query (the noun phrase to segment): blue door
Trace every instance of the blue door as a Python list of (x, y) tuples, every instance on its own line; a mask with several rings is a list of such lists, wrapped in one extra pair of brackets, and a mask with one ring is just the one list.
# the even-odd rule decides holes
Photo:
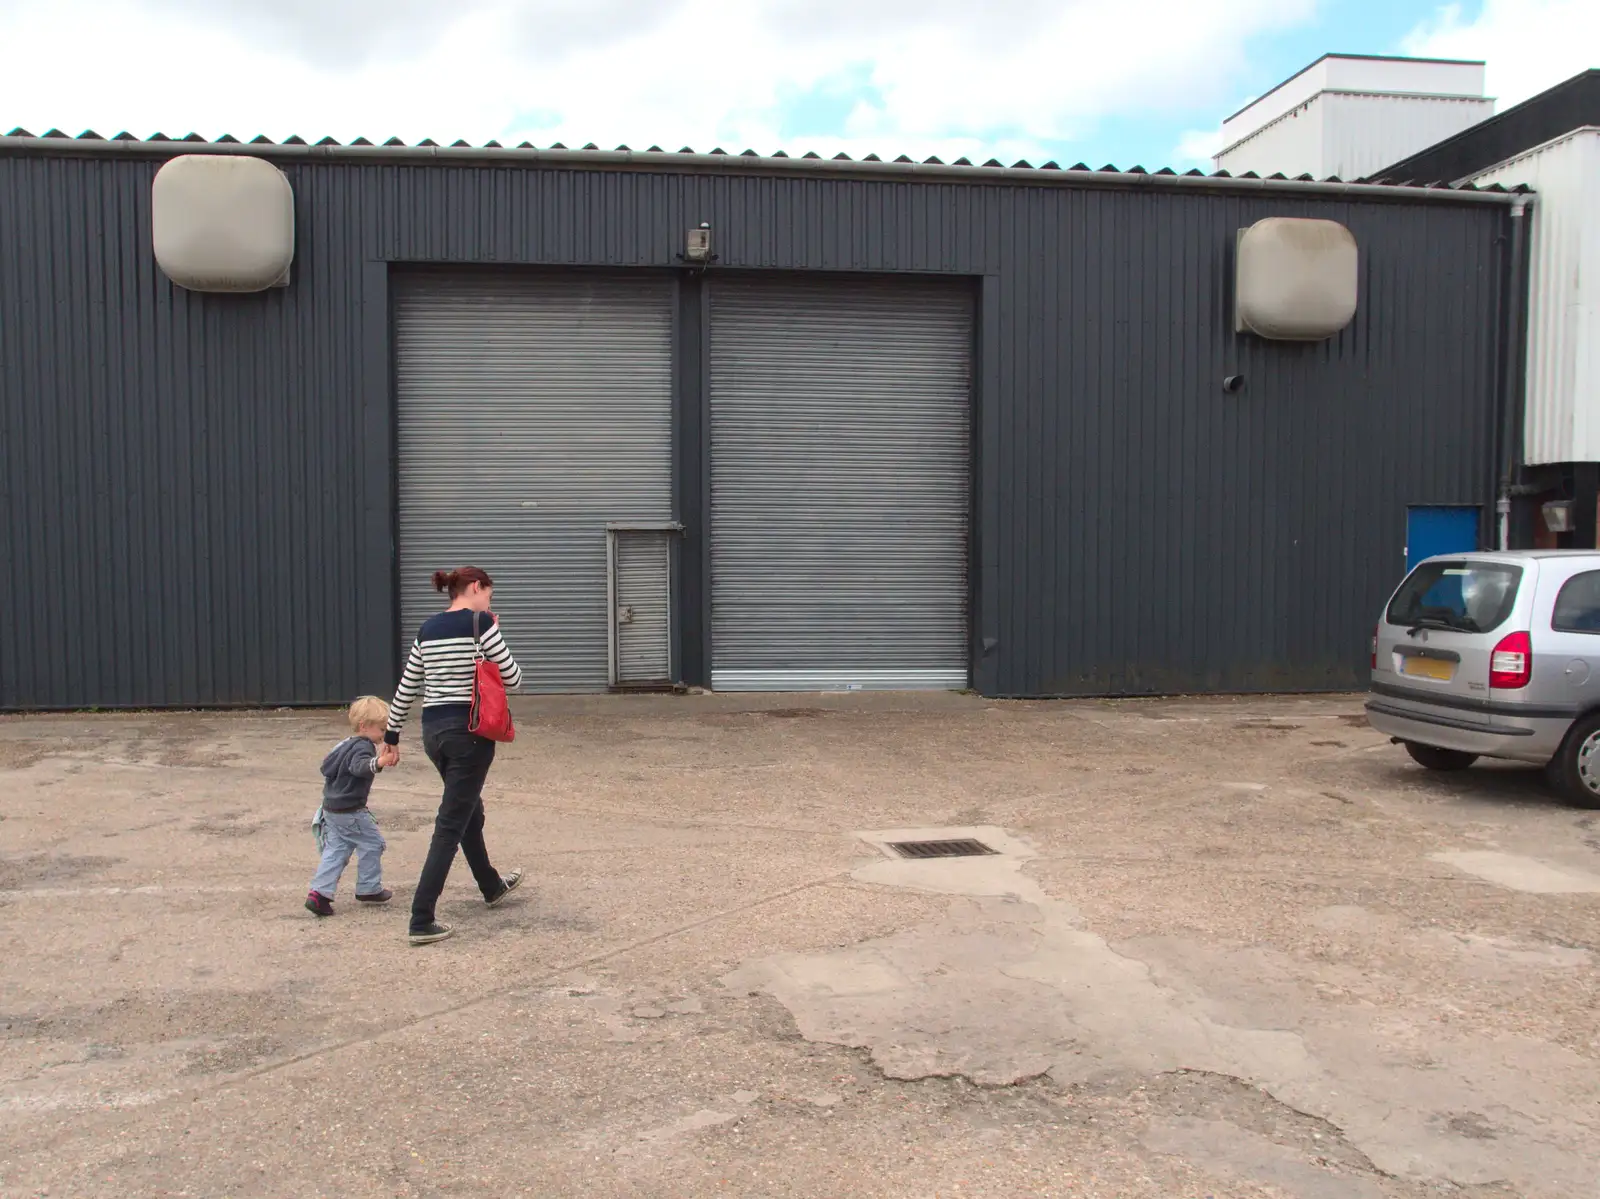
[(1406, 565), (1408, 572), (1423, 560), (1433, 556), (1473, 551), (1478, 548), (1480, 509), (1475, 506), (1412, 506), (1407, 509)]

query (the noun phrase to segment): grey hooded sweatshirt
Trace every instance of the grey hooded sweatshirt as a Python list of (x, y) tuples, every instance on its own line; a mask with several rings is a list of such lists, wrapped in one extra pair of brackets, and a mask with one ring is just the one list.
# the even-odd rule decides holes
[(377, 745), (360, 735), (347, 738), (334, 747), (323, 760), (321, 768), (324, 780), (322, 807), (325, 812), (353, 812), (366, 807), (373, 780), (382, 767), (377, 764)]

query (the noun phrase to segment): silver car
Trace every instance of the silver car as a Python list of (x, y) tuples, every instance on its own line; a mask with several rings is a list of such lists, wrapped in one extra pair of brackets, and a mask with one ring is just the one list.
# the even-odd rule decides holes
[(1513, 551), (1428, 558), (1411, 571), (1388, 603), (1372, 641), (1372, 678), (1366, 712), (1373, 728), (1404, 744), (1415, 761), (1430, 770), (1465, 770), (1481, 756), (1543, 765), (1553, 786), (1579, 807), (1600, 808), (1600, 551)]

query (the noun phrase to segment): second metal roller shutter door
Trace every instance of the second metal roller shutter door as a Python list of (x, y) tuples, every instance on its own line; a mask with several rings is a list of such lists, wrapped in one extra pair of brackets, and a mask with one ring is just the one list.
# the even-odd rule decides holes
[(421, 277), (397, 280), (395, 303), (398, 393), (400, 570), (403, 634), (407, 641), (442, 602), (428, 584), (432, 570), (468, 564), (481, 566), (495, 578), (495, 605), (511, 648), (524, 668), (524, 690), (563, 692), (604, 691), (608, 682), (606, 526), (610, 521), (671, 519), (670, 285), (665, 279), (598, 276), (509, 276)]
[(713, 687), (720, 690), (814, 690), (852, 688), (961, 688), (969, 681), (968, 580), (972, 311), (970, 291), (957, 285), (832, 281), (717, 281), (712, 292), (710, 386), (712, 441)]

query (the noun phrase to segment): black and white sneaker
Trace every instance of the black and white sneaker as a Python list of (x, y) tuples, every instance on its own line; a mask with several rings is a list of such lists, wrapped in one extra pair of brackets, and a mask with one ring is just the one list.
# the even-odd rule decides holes
[(409, 941), (412, 946), (417, 946), (429, 944), (444, 940), (453, 934), (453, 928), (449, 925), (434, 922), (421, 928), (413, 928), (409, 934)]
[(521, 884), (525, 871), (518, 869), (502, 877), (503, 887), (495, 897), (486, 901), (488, 907), (493, 908), (501, 903)]

